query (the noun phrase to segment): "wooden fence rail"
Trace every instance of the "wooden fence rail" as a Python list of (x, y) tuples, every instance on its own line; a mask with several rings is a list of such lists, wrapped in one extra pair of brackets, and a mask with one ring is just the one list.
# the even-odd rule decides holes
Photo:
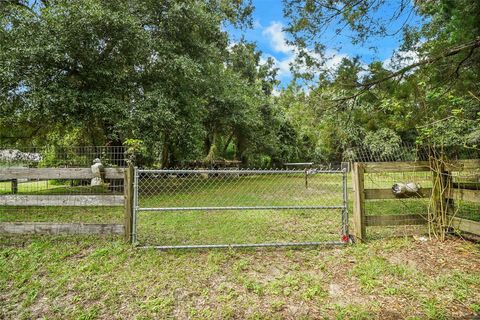
[[(37, 207), (54, 206), (58, 207), (111, 206), (125, 206), (125, 195), (97, 194), (40, 195), (28, 195), (8, 194), (6, 195), (0, 195), (0, 206), (28, 206)], [(124, 224), (82, 223), (33, 222), (0, 222), (0, 234), (122, 234), (129, 235), (132, 231), (126, 231)], [(0, 168), (0, 181), (12, 181), (12, 192), (14, 187), (18, 188), (18, 180), (22, 179), (33, 180), (38, 180), (63, 179), (67, 180), (84, 179), (92, 179), (94, 176), (90, 168)], [(132, 184), (130, 177), (126, 178), (128, 170), (121, 168), (104, 168), (105, 179), (110, 180), (124, 180), (124, 185), (128, 185)], [(129, 189), (124, 187), (125, 192)]]
[(0, 234), (74, 234), (124, 234), (124, 228), (123, 224), (106, 224), (84, 223), (66, 223), (44, 222), (2, 222), (0, 225)]
[(457, 200), (469, 201), (474, 202), (479, 202), (480, 200), (480, 190), (461, 189), (459, 188), (449, 188), (446, 193), (446, 198)]
[(365, 199), (367, 200), (378, 199), (390, 199), (413, 198), (428, 198), (431, 196), (432, 190), (431, 188), (423, 188), (421, 189), (417, 192), (411, 195), (396, 195), (392, 193), (392, 188), (387, 188), (389, 189), (366, 189), (364, 190), (365, 194)]
[[(91, 168), (0, 168), (0, 180), (27, 179), (37, 179), (41, 180), (52, 179), (90, 179), (94, 177)], [(124, 179), (124, 168), (105, 168), (105, 179)]]
[(0, 195), (0, 206), (37, 206), (41, 207), (50, 206), (118, 206), (123, 206), (124, 202), (124, 197), (120, 195), (99, 195), (92, 194), (88, 195)]

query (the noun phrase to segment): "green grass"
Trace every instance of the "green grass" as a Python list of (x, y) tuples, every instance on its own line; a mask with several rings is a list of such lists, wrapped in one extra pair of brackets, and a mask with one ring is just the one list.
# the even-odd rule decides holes
[[(96, 223), (122, 223), (123, 219), (123, 208), (119, 207), (77, 207), (73, 206), (69, 207), (17, 206), (12, 207), (0, 206), (0, 222), (18, 221), (29, 222), (73, 222)], [(70, 185), (70, 181), (44, 180), (39, 181), (21, 182), (18, 185), (18, 195), (47, 195), (110, 194), (114, 193), (105, 186), (92, 187), (88, 185)], [(0, 182), (0, 195), (5, 194), (11, 194), (11, 182)]]
[(432, 176), (431, 172), (386, 172), (384, 173), (366, 173), (364, 177), (364, 184), (365, 188), (390, 188), (396, 183), (403, 183), (414, 182), (418, 184), (423, 188), (432, 188)]
[(90, 223), (123, 223), (123, 219), (124, 211), (122, 207), (0, 207), (0, 222), (61, 222), (65, 223), (70, 222), (75, 223), (79, 222)]
[[(177, 318), (206, 319), (282, 319), (286, 318), (307, 319), (325, 318), (330, 319), (409, 318), (431, 319), (461, 317), (473, 317), (478, 311), (478, 298), (480, 294), (480, 247), (459, 241), (450, 240), (442, 247), (433, 242), (416, 242), (407, 238), (376, 241), (343, 249), (292, 249), (169, 251), (143, 250), (135, 249), (116, 238), (83, 237), (79, 236), (62, 237), (44, 236), (18, 237), (0, 237), (0, 309), (4, 319), (102, 319), (119, 318), (142, 319)], [(448, 264), (436, 264), (443, 258)], [(421, 255), (429, 251), (432, 255)]]
[(327, 241), (339, 241), (341, 236), (341, 221), (340, 210), (316, 211), (307, 210), (271, 211), (255, 210), (257, 211), (212, 211), (208, 212), (200, 211), (174, 212), (140, 212), (138, 220), (138, 239), (141, 244), (173, 245), (202, 244), (245, 243), (284, 242)]
[[(410, 238), (384, 239), (389, 228), (368, 228), (371, 239), (381, 235), (383, 239), (341, 249), (312, 248), (292, 249), (175, 251), (164, 252), (134, 248), (116, 237), (48, 236), (0, 236), (0, 309), (2, 319), (93, 319), (116, 318), (147, 319), (172, 318), (212, 319), (298, 319), (359, 319), (382, 318), (437, 319), (465, 316), (470, 317), (480, 312), (478, 301), (480, 294), (480, 247), (456, 240), (441, 244), (434, 242), (416, 242)], [(268, 210), (246, 211), (221, 211), (141, 212), (139, 216), (139, 241), (144, 244), (201, 244), (261, 242), (340, 240), (340, 210)], [(303, 175), (287, 179), (253, 176), (221, 182), (204, 178), (194, 180), (174, 179), (148, 184), (148, 193), (139, 199), (142, 206), (181, 206), (332, 205), (341, 203), (340, 176), (315, 175), (309, 178), (309, 188), (305, 188)], [(92, 207), (0, 207), (0, 221), (110, 222), (121, 223), (123, 219), (123, 208)], [(19, 194), (36, 194), (103, 193), (108, 190), (50, 182), (19, 183)], [(390, 214), (425, 213), (425, 200), (388, 200), (367, 202), (367, 213)], [(410, 178), (403, 176), (390, 176), (391, 180)], [(388, 187), (390, 182), (385, 179), (380, 187)]]
[[(109, 194), (113, 192), (108, 190), (107, 186), (102, 186), (78, 185), (70, 185), (70, 181), (42, 180), (37, 181), (19, 182), (18, 185), (18, 194), (54, 195), (73, 194)], [(0, 195), (5, 194), (12, 194), (11, 182), (0, 182)]]
[[(140, 212), (138, 218), (138, 238), (141, 244), (164, 245), (281, 242), (318, 241), (339, 241), (341, 237), (341, 209), (333, 210), (260, 210), (210, 211)], [(240, 206), (279, 205), (287, 206), (300, 205), (304, 206), (321, 205), (325, 206), (342, 205), (342, 194), (341, 175), (323, 174), (314, 175), (308, 178), (308, 188), (306, 188), (304, 174), (291, 176), (279, 175), (258, 176), (254, 175), (221, 179), (214, 177), (185, 178), (179, 177), (172, 177), (164, 179), (141, 179), (139, 203), (141, 207), (171, 207)], [(0, 221), (28, 221), (121, 223), (123, 219), (122, 208), (93, 207), (0, 207)], [(104, 193), (109, 190), (102, 188), (93, 189), (88, 186), (74, 186), (54, 181), (19, 183), (19, 194), (49, 194)]]
[[(240, 210), (207, 211), (140, 212), (138, 218), (138, 239), (140, 244), (161, 245), (172, 245), (291, 242), (322, 241), (339, 241), (341, 237), (341, 210), (260, 210), (250, 211)], [(303, 174), (296, 175), (253, 175), (223, 179), (216, 177), (199, 177), (195, 178), (167, 177), (160, 179), (144, 179), (140, 186), (139, 206), (144, 207), (166, 207), (267, 206), (337, 206), (342, 205), (342, 192), (341, 175), (319, 174), (308, 177), (308, 189), (305, 185), (305, 178)]]
[(480, 202), (479, 202), (457, 201), (455, 209), (456, 207), (455, 215), (456, 217), (463, 218), (475, 221), (480, 221)]

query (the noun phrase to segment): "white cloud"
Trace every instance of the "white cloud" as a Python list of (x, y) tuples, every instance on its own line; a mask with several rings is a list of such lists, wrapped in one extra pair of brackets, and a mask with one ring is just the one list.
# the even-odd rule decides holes
[(269, 54), (264, 54), (262, 58), (266, 61), (267, 58), (272, 58), (275, 64), (278, 69), (278, 78), (281, 80), (285, 80), (291, 78), (290, 66), (296, 58), (298, 50), (293, 46), (288, 44), (286, 36), (283, 30), (283, 23), (272, 21), (270, 25), (263, 30), (262, 35), (268, 39), (271, 47), (275, 52), (282, 53), (287, 56), (283, 58), (279, 59)]
[(276, 68), (278, 68), (278, 70), (277, 74), (280, 79), (284, 78), (283, 79), (291, 77), (290, 64), (294, 62), (296, 55), (292, 54), (287, 56), (283, 59), (280, 60), (273, 56), (269, 54), (263, 54), (260, 60), (260, 64), (262, 65), (266, 63), (268, 58), (272, 59)]
[(289, 77), (291, 74), (290, 65), (294, 62), (296, 58), (296, 54), (292, 54), (281, 60), (279, 60), (275, 59), (275, 62), (278, 69), (279, 67), (278, 73), (279, 77)]
[(286, 37), (283, 30), (283, 25), (278, 22), (272, 22), (268, 27), (263, 30), (262, 35), (268, 37), (272, 46), (273, 50), (286, 54), (290, 54), (295, 50), (294, 46), (287, 44)]
[(361, 72), (360, 70), (357, 74), (357, 76), (359, 80), (363, 81), (372, 74), (371, 73), (368, 69), (367, 71), (368, 66), (365, 66)]
[(334, 70), (338, 68), (344, 58), (349, 58), (348, 54), (343, 53), (339, 53), (338, 51), (330, 49), (327, 49), (325, 53), (325, 68), (329, 70)]
[[(278, 70), (278, 79), (283, 80), (289, 79), (292, 77), (290, 68), (292, 63), (294, 63), (299, 53), (298, 48), (293, 45), (288, 44), (286, 35), (284, 31), (282, 23), (273, 21), (270, 25), (263, 30), (262, 35), (269, 40), (272, 50), (285, 55), (283, 58), (277, 58), (269, 54), (264, 54), (261, 61), (265, 61), (268, 57), (272, 58)], [(323, 57), (325, 63), (324, 68), (331, 71), (336, 69), (341, 63), (343, 58), (347, 58), (350, 56), (332, 49), (327, 49)], [(310, 52), (311, 55), (319, 60), (323, 59), (322, 58), (320, 55)], [(302, 68), (298, 71), (307, 72), (307, 68)]]

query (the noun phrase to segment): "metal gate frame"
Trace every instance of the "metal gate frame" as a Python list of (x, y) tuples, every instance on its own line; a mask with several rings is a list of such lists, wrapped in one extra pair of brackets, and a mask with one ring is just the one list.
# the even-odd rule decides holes
[[(151, 248), (163, 250), (174, 249), (194, 249), (217, 248), (238, 248), (261, 247), (286, 247), (309, 246), (332, 246), (345, 245), (349, 243), (351, 238), (349, 234), (348, 201), (347, 178), (348, 170), (344, 168), (340, 170), (320, 170), (314, 169), (314, 173), (327, 174), (342, 174), (342, 203), (338, 205), (328, 206), (316, 205), (318, 206), (254, 206), (200, 207), (140, 207), (138, 191), (139, 189), (139, 178), (141, 173), (164, 174), (216, 174), (220, 173), (225, 174), (266, 174), (305, 173), (305, 184), (307, 184), (308, 171), (313, 169), (298, 170), (252, 170), (248, 169), (242, 170), (224, 170), (218, 169), (214, 170), (168, 169), (140, 169), (135, 166), (134, 171), (133, 217), (132, 222), (132, 243), (138, 248)], [(308, 210), (312, 209), (341, 209), (342, 235), (340, 241), (300, 242), (257, 243), (225, 244), (185, 245), (138, 245), (137, 238), (138, 213), (144, 211), (186, 211), (219, 210), (270, 210), (268, 209), (277, 210), (304, 209)]]

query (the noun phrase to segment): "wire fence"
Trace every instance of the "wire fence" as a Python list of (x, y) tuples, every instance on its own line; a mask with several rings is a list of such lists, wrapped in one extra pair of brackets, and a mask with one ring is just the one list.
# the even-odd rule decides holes
[[(414, 197), (410, 198), (374, 199), (369, 200), (364, 203), (366, 216), (387, 215), (404, 215), (417, 214), (427, 218), (428, 214), (430, 198), (419, 198)], [(416, 186), (419, 190), (432, 188), (432, 172), (385, 172), (365, 173), (364, 178), (364, 183), (365, 189), (392, 189), (394, 185), (399, 184), (407, 185), (407, 184)], [(421, 234), (427, 231), (426, 227), (421, 225), (407, 225), (403, 226), (382, 226), (370, 227), (369, 234), (373, 237), (380, 237), (400, 235), (404, 235)]]
[(127, 158), (125, 146), (56, 146), (34, 147), (18, 147), (4, 146), (0, 148), (0, 168), (5, 167), (88, 167), (92, 165), (94, 159), (100, 159), (102, 163), (106, 166), (125, 167)]
[(135, 239), (140, 246), (173, 247), (234, 246), (238, 244), (246, 246), (286, 245), (340, 243), (341, 236), (348, 233), (346, 171), (335, 170), (325, 171), (311, 168), (307, 170), (137, 170), (135, 187), (137, 196), (136, 200)]
[[(221, 229), (217, 234), (232, 234), (231, 240), (235, 242), (276, 241), (292, 241), (336, 239), (343, 223), (333, 227), (329, 218), (338, 213), (337, 209), (321, 209), (318, 215), (311, 214), (316, 210), (301, 207), (315, 204), (325, 206), (336, 201), (341, 194), (336, 188), (340, 187), (339, 176), (326, 174), (319, 171), (341, 171), (341, 165), (323, 164), (310, 164), (305, 170), (290, 166), (296, 174), (281, 169), (282, 174), (260, 174), (244, 170), (236, 172), (242, 163), (216, 165), (216, 170), (234, 170), (228, 176), (217, 171), (192, 174), (181, 170), (174, 174), (156, 173), (140, 178), (140, 205), (156, 207), (174, 206), (179, 207), (200, 206), (205, 214), (199, 214), (194, 210), (141, 211), (139, 230), (151, 228), (152, 237), (145, 242), (180, 243), (194, 243), (206, 234), (212, 243), (219, 239), (209, 232), (216, 228)], [(114, 195), (120, 197), (123, 193), (123, 178), (105, 178), (100, 185), (92, 185), (91, 177), (77, 174), (76, 178), (67, 178), (60, 176), (45, 176), (32, 174), (26, 179), (0, 179), (0, 222), (13, 221), (101, 222), (108, 223), (122, 223), (122, 208), (116, 204), (95, 206), (90, 202), (97, 197)], [(99, 158), (104, 167), (126, 167), (128, 157), (126, 147), (108, 146), (54, 146), (37, 148), (0, 147), (0, 169), (57, 168), (75, 168), (89, 171), (94, 160)], [(344, 161), (374, 162), (419, 161), (428, 160), (428, 149), (406, 144), (385, 150), (377, 150), (370, 148), (357, 148), (346, 150)], [(366, 202), (366, 214), (426, 214), (428, 210), (428, 199), (407, 198), (374, 200)], [(365, 188), (381, 189), (390, 188), (396, 183), (416, 183), (422, 188), (431, 188), (432, 177), (430, 172), (405, 172), (401, 173), (370, 173), (365, 175)], [(453, 202), (456, 216), (480, 222), (480, 210), (478, 202), (463, 200)], [(452, 172), (454, 186), (479, 190), (480, 171)], [(450, 159), (479, 159), (478, 149), (461, 147), (447, 149)], [(264, 207), (256, 210), (229, 209), (225, 210), (209, 210), (213, 207)], [(242, 233), (237, 227), (244, 224), (244, 230), (253, 230), (252, 234)], [(199, 231), (190, 237), (189, 227), (196, 227)], [(282, 206), (298, 206), (287, 210), (273, 208)], [(162, 215), (166, 218), (164, 222), (156, 219)], [(159, 222), (164, 224), (165, 230), (161, 232)], [(183, 236), (177, 231), (183, 228), (185, 232)], [(48, 205), (56, 202), (62, 206)], [(15, 205), (10, 201), (15, 196)], [(289, 237), (286, 230), (292, 230)], [(66, 204), (64, 195), (69, 197)], [(263, 223), (255, 223), (255, 218)], [(209, 164), (203, 164), (205, 170)], [(377, 227), (382, 230), (389, 228)]]
[[(369, 163), (374, 162), (412, 162), (412, 166), (418, 161), (430, 161), (431, 147), (403, 143), (392, 147), (379, 149), (371, 146), (367, 146), (348, 149), (344, 153), (344, 161)], [(429, 197), (412, 197), (410, 198), (384, 199), (369, 200), (365, 202), (365, 209), (366, 215), (404, 215), (417, 214), (427, 218), (431, 203)], [(390, 189), (396, 184), (409, 184), (417, 186), (419, 190), (432, 188), (433, 177), (432, 172), (409, 172), (384, 172), (366, 173), (364, 177), (365, 189)], [(480, 205), (478, 201), (458, 200), (449, 200), (452, 215), (469, 220), (480, 221)], [(454, 188), (467, 188), (475, 190), (480, 190), (480, 169), (449, 172)], [(408, 226), (386, 226), (371, 227), (369, 233), (370, 237), (382, 237), (386, 236), (419, 234), (427, 232), (425, 226)], [(457, 160), (480, 159), (480, 149), (470, 146), (455, 146), (442, 148), (441, 152), (449, 162)]]
[(87, 181), (79, 180), (36, 179), (32, 177), (27, 180), (18, 182), (16, 193), (12, 192), (12, 182), (0, 182), (0, 222), (56, 222), (117, 223), (122, 222), (123, 187), (120, 182), (111, 186), (107, 185), (91, 187)]
[[(459, 171), (449, 173), (451, 181), (451, 187), (459, 191), (480, 190), (480, 167), (475, 170)], [(474, 221), (480, 221), (480, 199), (475, 200), (466, 198), (468, 199), (458, 199), (450, 200), (449, 204), (451, 205), (452, 215), (457, 217)]]
[[(0, 170), (4, 169), (0, 175), (0, 222), (86, 222), (105, 223), (122, 222), (122, 210), (120, 201), (123, 193), (123, 177), (121, 173), (108, 177), (97, 183), (92, 183), (92, 174), (91, 167), (97, 158), (105, 168), (122, 167), (126, 165), (125, 147), (95, 146), (54, 146), (37, 148), (31, 147), (0, 147)], [(43, 171), (34, 170), (37, 168), (50, 168)]]
[[(400, 144), (380, 148), (373, 146), (366, 146), (350, 148), (343, 153), (343, 161), (350, 162), (390, 162), (413, 161), (426, 161), (429, 159), (431, 146), (411, 144), (407, 143), (398, 143)], [(475, 159), (480, 159), (480, 148), (472, 146), (468, 146), (458, 145), (459, 146), (442, 147), (441, 153), (444, 154), (447, 159), (452, 160)]]
[[(343, 155), (343, 160), (351, 163), (356, 162), (385, 162), (424, 161), (428, 160), (428, 149), (414, 145), (404, 143), (386, 148), (373, 148), (370, 146), (366, 146), (347, 149)], [(416, 214), (427, 215), (428, 211), (428, 199), (416, 198), (406, 198), (404, 199), (379, 199), (366, 201), (364, 205), (366, 215), (399, 215)], [(431, 187), (432, 181), (431, 173), (427, 172), (376, 172), (364, 174), (364, 185), (365, 189), (388, 189), (397, 183), (413, 183), (417, 184), (422, 188), (426, 188)], [(369, 228), (369, 237), (374, 238), (378, 237), (408, 235), (425, 233), (428, 230), (423, 226), (377, 226)]]

